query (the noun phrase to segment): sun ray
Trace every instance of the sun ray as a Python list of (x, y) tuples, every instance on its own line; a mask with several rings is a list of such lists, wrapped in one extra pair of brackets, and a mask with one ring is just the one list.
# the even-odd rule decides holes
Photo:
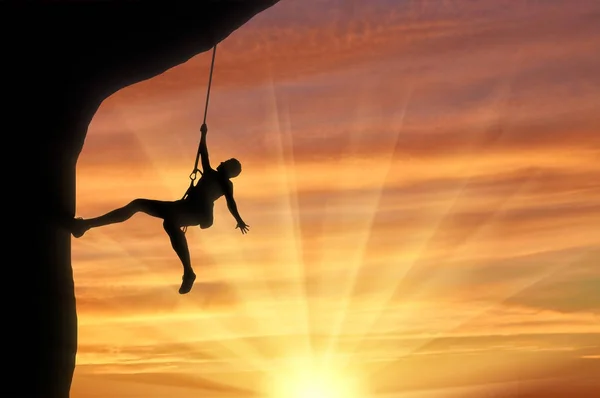
[[(208, 314), (209, 320), (201, 325), (190, 321), (188, 324), (197, 335), (201, 335), (207, 333), (213, 336), (219, 336), (218, 339), (214, 339), (212, 342), (232, 354), (235, 359), (249, 365), (254, 369), (264, 372), (269, 370), (269, 361), (261, 351), (253, 344), (244, 341), (239, 330), (233, 330), (229, 327), (223, 325), (218, 316), (212, 314)], [(237, 318), (244, 319), (245, 314), (239, 313)], [(251, 322), (253, 327), (255, 322)]]
[[(265, 293), (270, 292), (264, 276), (264, 269), (247, 266), (249, 257), (243, 253), (252, 253), (251, 235), (242, 239), (238, 236), (233, 236), (229, 228), (225, 228), (225, 223), (214, 223), (212, 233), (219, 235), (220, 244), (217, 246), (208, 244), (202, 233), (196, 230), (192, 232), (193, 239), (197, 244), (199, 250), (203, 250), (220, 263), (216, 268), (216, 273), (220, 279), (230, 281), (229, 284), (239, 298), (244, 304), (244, 314), (254, 330), (260, 335), (270, 335), (270, 330), (266, 323), (259, 320), (266, 314), (273, 318), (273, 310), (264, 304), (273, 300), (271, 295), (265, 297)], [(273, 350), (272, 343), (268, 343), (267, 352), (259, 355), (272, 355)], [(263, 370), (267, 360), (262, 358), (260, 362)], [(248, 286), (245, 281), (253, 281), (257, 286)], [(230, 248), (225, 256), (221, 247)], [(235, 332), (229, 332), (231, 336), (235, 336)], [(244, 360), (248, 360), (248, 356), (244, 355)]]
[[(268, 56), (267, 69), (269, 95), (266, 96), (270, 101), (272, 124), (278, 123), (276, 138), (273, 140), (277, 162), (282, 180), (281, 184), (286, 194), (284, 195), (287, 200), (282, 204), (284, 211), (284, 217), (288, 218), (287, 223), (290, 227), (284, 228), (284, 233), (290, 243), (286, 250), (279, 250), (286, 254), (286, 264), (280, 264), (281, 269), (278, 273), (282, 278), (292, 281), (292, 296), (296, 302), (291, 313), (296, 314), (292, 321), (302, 336), (299, 348), (293, 349), (294, 353), (302, 355), (312, 355), (312, 346), (311, 342), (312, 330), (309, 301), (307, 294), (306, 278), (307, 278), (306, 266), (303, 259), (303, 244), (299, 213), (298, 190), (294, 157), (292, 129), (290, 115), (289, 104), (278, 95), (274, 75), (273, 64)], [(280, 353), (284, 354), (291, 349), (292, 344), (288, 344), (287, 347), (281, 347)], [(268, 55), (272, 54), (272, 50), (268, 43)]]
[[(397, 359), (415, 354), (420, 349), (435, 340), (450, 335), (465, 325), (497, 307), (509, 299), (522, 292), (551, 277), (561, 270), (576, 262), (581, 261), (585, 258), (597, 252), (594, 248), (584, 252), (572, 254), (569, 261), (558, 263), (545, 269), (539, 274), (519, 283), (514, 283), (510, 291), (500, 294), (493, 300), (480, 303), (474, 306), (474, 310), (465, 317), (456, 317), (442, 325), (438, 325), (436, 334), (427, 339), (423, 339), (418, 343), (412, 346), (408, 347), (402, 352), (393, 357)], [(392, 361), (390, 360), (372, 368), (368, 373), (373, 374), (386, 368)], [(410, 320), (407, 316), (407, 321)], [(512, 366), (508, 363), (507, 366)]]
[[(161, 157), (152, 148), (152, 146), (147, 144), (148, 137), (153, 135), (146, 132), (139, 131), (131, 127), (130, 119), (138, 116), (123, 111), (121, 106), (117, 105), (109, 99), (103, 108), (100, 117), (110, 119), (119, 130), (136, 137), (139, 146), (144, 154), (146, 159), (150, 162), (152, 170), (157, 174), (163, 185), (167, 187), (168, 191), (173, 194), (174, 192), (174, 185), (163, 170), (169, 170), (166, 164), (157, 162), (156, 159)], [(121, 246), (132, 258), (134, 254), (128, 251), (127, 246), (114, 240), (110, 233), (104, 230), (95, 230), (94, 235)], [(94, 134), (95, 121), (97, 124), (99, 120), (95, 118), (90, 125), (88, 136)], [(143, 264), (147, 271), (151, 268), (142, 260), (137, 262)], [(85, 152), (78, 163), (85, 162)], [(121, 206), (125, 203), (120, 203), (115, 206)], [(79, 191), (81, 183), (77, 185)]]
[[(276, 276), (291, 282), (291, 291), (286, 291), (295, 303), (289, 312), (290, 320), (304, 337), (301, 343), (301, 350), (306, 356), (310, 351), (310, 327), (306, 294), (304, 284), (305, 276), (302, 252), (302, 235), (300, 227), (298, 198), (293, 147), (293, 140), (289, 106), (286, 101), (278, 92), (273, 76), (272, 66), (269, 62), (269, 82), (268, 87), (270, 94), (266, 97), (271, 100), (271, 118), (272, 129), (276, 138), (273, 142), (275, 147), (276, 161), (281, 178), (280, 182), (284, 200), (280, 204), (283, 211), (283, 232), (284, 240), (289, 243), (285, 249), (279, 250), (279, 269)], [(285, 352), (288, 347), (284, 346), (278, 348), (280, 354)], [(275, 320), (277, 315), (273, 314)], [(277, 300), (277, 296), (272, 298)]]
[[(342, 308), (339, 312), (339, 316), (334, 321), (334, 325), (333, 330), (330, 335), (330, 341), (327, 350), (330, 355), (334, 352), (345, 321), (350, 315), (349, 313), (352, 307), (353, 293), (359, 271), (364, 264), (368, 241), (372, 231), (373, 224), (385, 186), (385, 181), (391, 172), (396, 144), (401, 133), (404, 120), (410, 101), (413, 89), (412, 84), (405, 93), (403, 104), (400, 109), (392, 118), (390, 126), (390, 131), (396, 131), (390, 138), (392, 142), (385, 146), (390, 148), (390, 152), (385, 156), (379, 155), (378, 158), (381, 161), (382, 167), (381, 173), (376, 173), (382, 176), (380, 188), (373, 192), (368, 205), (370, 212), (365, 214), (360, 228), (365, 232), (357, 242), (355, 241), (356, 252), (348, 256), (352, 259), (348, 264), (348, 275), (346, 279), (347, 283), (343, 288), (342, 296), (343, 300)], [(362, 335), (362, 331), (352, 330), (353, 335)], [(361, 98), (366, 98), (369, 96), (365, 95)], [(363, 103), (362, 109), (366, 107)], [(357, 117), (360, 119), (360, 112)]]
[[(229, 339), (221, 341), (217, 343), (237, 357), (241, 358), (254, 366), (263, 370), (267, 369), (265, 360), (260, 360), (259, 354), (248, 345), (236, 341), (237, 335), (221, 325), (215, 317), (210, 329), (212, 332)], [(114, 248), (121, 248), (123, 260), (119, 261), (121, 265), (129, 259), (130, 265), (142, 265), (140, 272), (149, 272), (150, 268), (145, 262), (128, 249), (128, 245), (115, 239), (112, 234), (104, 230), (94, 231), (94, 240), (88, 239), (85, 243), (94, 250), (100, 250), (107, 245)], [(133, 132), (147, 157), (153, 166), (153, 170), (157, 173), (163, 183), (173, 195), (175, 192), (175, 185), (181, 185), (166, 176), (172, 168), (163, 162), (157, 163), (157, 159), (162, 157), (154, 150), (152, 145), (145, 144), (145, 139), (146, 135), (139, 132)], [(162, 339), (168, 338), (172, 333), (171, 327), (165, 326), (158, 326), (154, 328), (154, 334)], [(113, 109), (109, 116), (117, 119), (119, 127), (128, 126), (128, 123), (120, 112)], [(127, 310), (118, 300), (111, 300), (110, 302), (112, 307), (118, 310)], [(197, 311), (202, 311), (201, 305), (196, 305)], [(179, 261), (173, 255), (173, 263)], [(233, 247), (234, 242), (230, 240), (229, 244)], [(195, 244), (194, 239), (190, 239), (193, 246)], [(205, 330), (198, 330), (199, 333), (207, 331)], [(193, 343), (189, 343), (190, 349)], [(171, 287), (167, 288), (164, 289), (171, 290)], [(251, 298), (246, 298), (251, 302)]]
[[(442, 225), (443, 216), (439, 216), (440, 213), (434, 213), (429, 218), (435, 226), (428, 228), (428, 233), (412, 247), (403, 251), (407, 254), (396, 256), (400, 259), (399, 264), (405, 264), (401, 269), (395, 268), (391, 274), (380, 272), (378, 277), (374, 277), (376, 286), (378, 287), (378, 293), (371, 297), (369, 302), (373, 309), (370, 312), (370, 317), (362, 320), (362, 331), (358, 340), (353, 346), (352, 351), (356, 352), (359, 348), (363, 338), (372, 332), (372, 328), (376, 324), (378, 320), (386, 315), (389, 303), (401, 282), (401, 277), (407, 275), (420, 259), (427, 251), (437, 230)], [(455, 194), (449, 205), (443, 206), (445, 210), (440, 214), (448, 214), (458, 198), (459, 194)], [(408, 320), (412, 316), (416, 316), (417, 312), (405, 315)]]
[[(223, 233), (220, 246), (229, 247), (241, 247), (241, 249), (234, 250), (228, 255), (233, 263), (241, 265), (229, 271), (229, 267), (225, 265), (219, 265), (217, 272), (222, 279), (230, 281), (231, 286), (243, 302), (246, 313), (250, 319), (254, 318), (259, 319), (253, 323), (261, 335), (269, 335), (280, 332), (269, 326), (269, 322), (263, 322), (259, 320), (265, 316), (272, 319), (277, 319), (276, 309), (264, 304), (276, 301), (272, 293), (265, 297), (265, 293), (270, 292), (270, 288), (264, 275), (265, 269), (245, 266), (246, 261), (233, 254), (244, 252), (248, 252), (251, 242), (245, 242), (249, 239), (241, 241), (236, 237), (224, 236), (230, 231), (225, 231), (215, 225), (216, 233)], [(280, 139), (277, 148), (278, 155), (283, 156), (285, 152), (285, 145), (283, 141), (285, 128), (278, 118), (281, 114), (277, 108), (276, 98), (272, 98), (276, 101), (271, 106), (271, 119), (276, 136)], [(277, 251), (281, 254), (292, 253), (290, 265), (297, 268), (299, 263), (297, 252), (297, 247), (291, 247), (286, 251)], [(292, 204), (288, 201), (280, 205), (287, 211), (284, 211), (286, 217), (293, 216)], [(273, 347), (276, 338), (271, 340), (269, 350), (271, 355), (282, 351), (284, 347)], [(279, 168), (287, 168), (285, 157), (279, 157)], [(289, 191), (289, 178), (281, 181), (281, 187)], [(292, 322), (299, 326), (306, 328), (306, 321), (302, 322), (296, 319)], [(301, 286), (297, 275), (293, 275), (293, 281), (296, 282), (297, 287)], [(245, 287), (247, 281), (253, 281), (256, 286), (252, 287)], [(298, 245), (298, 239), (287, 239), (293, 245)], [(219, 258), (219, 253), (213, 252), (211, 256)], [(289, 269), (287, 264), (279, 268), (283, 270)], [(254, 231), (254, 235), (261, 236), (261, 231)], [(288, 311), (287, 312), (295, 315), (298, 311)], [(281, 275), (286, 276), (280, 271), (276, 277)], [(221, 252), (220, 262), (224, 260)], [(212, 252), (208, 246), (205, 250)], [(301, 300), (298, 296), (295, 300)], [(288, 232), (293, 234), (293, 230)], [(283, 175), (287, 173), (279, 173)]]
[[(421, 258), (425, 256), (434, 243), (434, 239), (440, 231), (440, 229), (447, 218), (451, 216), (465, 190), (469, 183), (469, 179), (476, 173), (472, 171), (465, 173), (460, 173), (466, 175), (461, 182), (455, 189), (453, 194), (442, 207), (443, 211), (437, 216), (433, 216), (438, 219), (434, 226), (429, 228), (430, 232), (427, 237), (418, 248), (411, 260), (410, 265), (403, 273), (405, 275), (412, 270), (414, 266), (418, 263)], [(480, 143), (481, 140), (479, 136), (478, 131), (474, 130), (471, 134), (472, 143), (471, 145), (473, 153)], [(478, 169), (476, 165), (470, 164), (468, 165), (463, 163), (461, 171), (474, 170)], [(494, 122), (490, 120), (490, 127)], [(496, 97), (494, 104), (498, 103)]]
[[(477, 237), (490, 230), (494, 225), (494, 221), (499, 219), (503, 215), (505, 210), (513, 200), (517, 198), (519, 193), (529, 186), (536, 174), (534, 171), (528, 175), (528, 178), (522, 181), (509, 192), (503, 196), (493, 209), (491, 207), (487, 216), (484, 220), (474, 227), (460, 240), (455, 242), (450, 249), (444, 249), (444, 259), (441, 263), (452, 261), (455, 254), (460, 252), (462, 248), (466, 247), (469, 242), (475, 241)], [(436, 273), (434, 277), (428, 279), (422, 286), (417, 295), (424, 295), (430, 291), (426, 289), (434, 290), (436, 282), (451, 277), (439, 266), (440, 272)], [(465, 187), (469, 184), (466, 182)], [(452, 271), (447, 272), (452, 274)]]
[[(264, 281), (260, 272), (249, 266), (244, 254), (251, 250), (249, 244), (233, 237), (227, 236), (232, 234), (231, 229), (217, 228), (213, 227), (216, 231), (211, 232), (221, 235), (219, 245), (212, 245), (207, 241), (199, 236), (206, 231), (193, 231), (189, 240), (195, 243), (194, 250), (202, 250), (217, 261), (218, 265), (213, 268), (215, 277), (219, 280), (227, 281), (227, 285), (231, 288), (243, 307), (243, 312), (238, 316), (244, 316), (249, 325), (261, 335), (268, 335), (268, 328), (258, 320), (263, 317), (265, 312), (269, 313), (269, 309), (264, 307), (265, 298)], [(254, 281), (258, 283), (257, 287), (250, 286), (243, 281)], [(202, 281), (197, 281), (194, 289), (202, 289)], [(235, 336), (235, 332), (227, 332), (227, 335)], [(202, 268), (199, 268), (197, 274), (202, 275)], [(196, 311), (202, 311), (201, 305)], [(229, 248), (226, 253), (222, 248)], [(225, 326), (220, 329), (225, 331)]]
[[(344, 253), (326, 249), (322, 252), (321, 261), (321, 268), (330, 267), (333, 263), (339, 268), (343, 262), (343, 272), (338, 269), (332, 271), (336, 274), (334, 291), (329, 284), (328, 294), (334, 295), (333, 299), (342, 306), (332, 316), (326, 351), (328, 360), (333, 357), (336, 343), (338, 339), (343, 321), (351, 304), (351, 290), (361, 265), (359, 260), (366, 247), (379, 196), (383, 188), (383, 180), (376, 191), (359, 199), (347, 197), (341, 201), (329, 200), (325, 210), (326, 215), (323, 228), (324, 241), (340, 247), (345, 247)], [(341, 190), (354, 178), (356, 164), (353, 165), (340, 173), (344, 176), (332, 184)], [(357, 150), (357, 142), (362, 132), (357, 132), (350, 135), (350, 147), (355, 154)], [(346, 224), (346, 231), (359, 231), (357, 232), (339, 232), (339, 226)], [(385, 174), (373, 169), (372, 174), (378, 177)], [(330, 284), (333, 280), (329, 279), (325, 280)], [(353, 208), (347, 205), (353, 203)], [(361, 110), (367, 110), (363, 106)]]
[[(445, 216), (433, 217), (437, 218), (436, 226), (429, 228), (429, 236), (413, 247), (405, 251), (404, 255), (398, 254), (397, 258), (402, 258), (401, 263), (406, 264), (402, 270), (394, 269), (391, 275), (387, 272), (381, 272), (381, 277), (374, 277), (374, 285), (378, 293), (369, 298), (369, 307), (377, 309), (374, 311), (370, 311), (370, 315), (363, 319), (361, 330), (356, 339), (355, 343), (350, 345), (352, 351), (355, 352), (359, 349), (362, 340), (371, 330), (381, 317), (384, 317), (393, 294), (397, 291), (397, 287), (401, 282), (394, 283), (389, 281), (397, 280), (399, 276), (406, 275), (417, 265), (421, 258), (425, 255), (432, 249), (434, 242), (434, 238), (442, 226), (444, 221), (453, 211), (469, 182), (469, 178), (467, 176), (457, 188), (452, 198), (448, 201), (444, 211), (440, 214), (445, 214)], [(505, 107), (506, 101), (510, 92), (508, 84), (503, 84), (495, 97), (493, 98), (492, 107), (496, 109)], [(406, 313), (404, 320), (409, 321), (414, 314)], [(511, 196), (504, 198), (503, 204)], [(497, 114), (503, 114), (503, 112), (496, 111)], [(493, 214), (497, 214), (498, 207)], [(473, 139), (474, 145), (477, 140)], [(494, 138), (500, 137), (496, 134)], [(473, 167), (474, 171), (478, 167)]]
[[(137, 141), (147, 160), (150, 164), (155, 176), (166, 189), (171, 197), (180, 199), (183, 195), (182, 188), (184, 188), (186, 179), (183, 178), (187, 173), (183, 172), (179, 173), (180, 169), (173, 170), (172, 162), (167, 163), (167, 160), (159, 160), (166, 159), (163, 154), (164, 148), (164, 144), (152, 144), (153, 139), (162, 138), (162, 132), (145, 131), (141, 131), (131, 128), (132, 123), (130, 119), (139, 116), (134, 114), (132, 115), (128, 113), (115, 110), (113, 118), (117, 118), (119, 124), (123, 126), (137, 138)], [(182, 178), (181, 180), (176, 180), (172, 178), (173, 172), (180, 174)], [(200, 91), (199, 89), (194, 92), (194, 96), (200, 96)], [(196, 148), (198, 144), (195, 141), (190, 147)], [(142, 109), (140, 112), (144, 114), (152, 113)], [(183, 157), (185, 154), (181, 152), (176, 158)], [(192, 168), (192, 158), (190, 158), (190, 173)], [(160, 129), (165, 129), (161, 125)]]
[[(199, 336), (208, 333), (212, 335), (220, 336), (219, 340), (214, 341), (215, 344), (224, 348), (230, 353), (236, 357), (246, 362), (255, 368), (264, 371), (268, 369), (267, 362), (261, 358), (260, 354), (250, 344), (239, 341), (239, 332), (234, 332), (220, 323), (219, 317), (212, 314), (202, 315), (202, 306), (195, 300), (191, 302), (192, 312), (187, 316), (200, 317), (207, 317), (211, 322), (204, 322), (200, 328), (193, 322), (187, 322), (186, 327), (196, 331)], [(153, 336), (158, 341), (170, 341), (173, 335), (173, 327), (167, 323), (148, 328), (145, 335), (147, 339)], [(130, 312), (128, 308), (118, 300), (110, 300), (106, 302), (111, 308), (128, 313)], [(176, 290), (171, 287), (164, 287), (163, 290), (171, 294)], [(194, 345), (193, 341), (183, 342), (191, 349)], [(136, 262), (136, 259), (132, 256), (124, 257)], [(135, 320), (127, 317), (124, 319), (132, 319), (128, 322), (135, 322)], [(130, 287), (131, 285), (126, 283), (123, 287)], [(79, 322), (86, 322), (83, 318)], [(119, 244), (112, 247), (118, 248)], [(119, 283), (113, 282), (113, 286)], [(239, 314), (241, 319), (243, 314)]]

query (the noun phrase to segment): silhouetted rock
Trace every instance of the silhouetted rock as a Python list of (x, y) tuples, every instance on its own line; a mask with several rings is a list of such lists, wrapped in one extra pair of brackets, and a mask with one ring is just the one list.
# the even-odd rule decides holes
[(73, 277), (70, 256), (71, 235), (63, 223), (75, 215), (75, 166), (84, 142), (88, 126), (98, 107), (105, 98), (123, 87), (157, 75), (211, 48), (258, 13), (275, 4), (279, 0), (215, 0), (193, 1), (186, 0), (136, 1), (55, 1), (37, 2), (17, 0), (0, 2), (2, 71), (4, 162), (5, 195), (11, 193), (4, 210), (7, 235), (5, 259), (9, 272), (4, 286), (17, 286), (9, 305), (16, 307), (15, 314), (7, 319), (10, 338), (16, 337), (14, 346), (19, 356), (4, 361), (20, 377), (10, 380), (17, 386), (4, 386), (9, 396), (34, 398), (68, 398), (74, 367), (77, 342), (77, 323)]

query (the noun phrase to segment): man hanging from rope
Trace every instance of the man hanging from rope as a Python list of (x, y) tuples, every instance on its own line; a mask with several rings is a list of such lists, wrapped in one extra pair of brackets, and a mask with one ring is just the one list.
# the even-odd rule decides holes
[[(214, 203), (220, 196), (225, 196), (229, 210), (237, 222), (237, 226), (243, 234), (248, 232), (249, 226), (243, 221), (238, 212), (236, 203), (233, 196), (233, 185), (230, 179), (239, 175), (241, 171), (241, 164), (237, 159), (233, 158), (223, 162), (215, 170), (211, 167), (206, 143), (207, 127), (205, 123), (201, 126), (201, 138), (198, 152), (201, 158), (202, 176), (194, 186), (191, 175), (192, 183), (182, 199), (174, 201), (163, 201), (139, 198), (132, 201), (127, 205), (95, 218), (86, 219), (78, 218), (74, 219), (71, 231), (74, 237), (79, 238), (89, 229), (125, 221), (138, 212), (142, 212), (154, 217), (163, 219), (163, 226), (169, 237), (173, 248), (183, 265), (183, 272), (182, 283), (178, 293), (185, 294), (190, 291), (196, 278), (191, 263), (190, 255), (184, 229), (190, 226), (198, 225), (203, 229), (209, 228), (213, 223), (213, 215)], [(199, 171), (195, 167), (193, 176)]]

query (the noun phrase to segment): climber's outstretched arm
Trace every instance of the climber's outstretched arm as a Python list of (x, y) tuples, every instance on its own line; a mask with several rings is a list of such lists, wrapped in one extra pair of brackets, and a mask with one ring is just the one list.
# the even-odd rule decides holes
[(201, 127), (200, 153), (202, 169), (205, 171), (211, 169), (207, 147), (206, 140), (207, 131), (207, 127), (205, 123)]
[(237, 224), (236, 228), (240, 228), (242, 234), (248, 233), (249, 226), (243, 220), (239, 214), (236, 203), (233, 196), (233, 185), (230, 183), (225, 193), (226, 200), (227, 202), (227, 206), (230, 212), (236, 220)]

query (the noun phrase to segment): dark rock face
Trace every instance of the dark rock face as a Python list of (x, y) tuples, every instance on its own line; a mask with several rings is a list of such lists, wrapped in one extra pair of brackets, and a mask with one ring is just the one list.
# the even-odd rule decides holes
[(5, 246), (14, 258), (8, 261), (15, 264), (13, 281), (7, 277), (7, 285), (17, 287), (13, 300), (17, 303), (14, 317), (8, 319), (16, 349), (14, 361), (6, 361), (19, 375), (9, 395), (32, 398), (68, 398), (74, 369), (77, 344), (77, 319), (73, 275), (70, 256), (70, 234), (65, 224), (75, 213), (75, 167), (90, 121), (103, 100), (123, 87), (153, 77), (201, 52), (207, 51), (257, 14), (275, 4), (279, 0), (224, 0), (94, 1), (67, 1), (26, 2), (19, 0), (0, 3), (1, 65), (4, 98), (8, 103), (2, 111), (5, 127), (4, 164), (7, 176), (4, 189), (15, 193), (5, 211), (5, 221), (9, 226)]

